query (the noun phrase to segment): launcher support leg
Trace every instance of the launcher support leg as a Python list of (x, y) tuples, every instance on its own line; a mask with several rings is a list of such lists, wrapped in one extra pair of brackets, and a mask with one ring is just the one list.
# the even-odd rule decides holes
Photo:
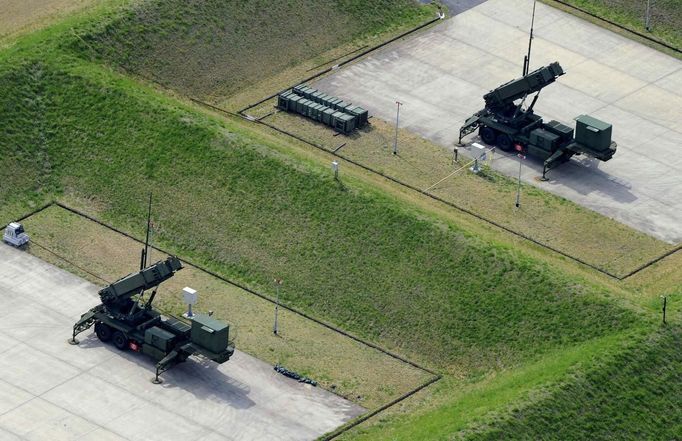
[(163, 380), (159, 378), (160, 372), (161, 374), (159, 366), (157, 365), (155, 374), (155, 378), (154, 378), (150, 381), (154, 384), (162, 384), (163, 382)]
[(71, 345), (78, 345), (79, 343), (79, 342), (76, 338), (77, 333), (76, 330), (74, 328), (72, 338), (67, 340), (67, 342)]
[(73, 326), (72, 338), (67, 340), (68, 343), (72, 345), (76, 345), (80, 342), (75, 337), (82, 332), (83, 332), (91, 327), (95, 322), (95, 313), (94, 309), (83, 315), (79, 321)]
[(169, 368), (178, 363), (178, 356), (179, 354), (177, 350), (174, 350), (156, 364), (155, 377), (151, 381), (152, 383), (156, 384), (160, 384), (164, 381), (158, 376), (169, 369)]

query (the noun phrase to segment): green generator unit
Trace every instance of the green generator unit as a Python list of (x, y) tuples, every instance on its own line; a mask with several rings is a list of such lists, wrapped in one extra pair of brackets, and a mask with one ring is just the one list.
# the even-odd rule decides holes
[(581, 145), (588, 146), (593, 150), (598, 151), (605, 151), (609, 149), (611, 144), (612, 130), (612, 125), (587, 115), (580, 115), (576, 120), (575, 141)]
[(196, 314), (192, 320), (191, 331), (191, 341), (206, 349), (211, 352), (218, 354), (226, 350), (228, 345), (229, 328), (228, 324), (214, 319), (207, 315), (201, 314)]

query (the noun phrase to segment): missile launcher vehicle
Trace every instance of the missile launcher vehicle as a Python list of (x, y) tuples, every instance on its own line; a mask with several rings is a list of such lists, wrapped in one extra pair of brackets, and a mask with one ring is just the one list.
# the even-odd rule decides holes
[[(73, 327), (73, 334), (68, 343), (77, 344), (76, 336), (93, 326), (97, 337), (103, 342), (112, 342), (114, 346), (120, 350), (131, 350), (144, 353), (157, 361), (154, 382), (160, 383), (159, 375), (192, 355), (203, 357), (221, 364), (227, 361), (234, 354), (234, 344), (229, 339), (229, 325), (202, 314), (195, 314), (190, 324), (176, 318), (164, 316), (151, 306), (160, 284), (170, 278), (183, 267), (178, 257), (171, 256), (139, 271), (128, 275), (109, 285), (99, 291), (101, 303), (82, 315)], [(145, 300), (145, 291), (152, 289), (150, 296)]]
[[(606, 162), (615, 154), (617, 145), (611, 141), (612, 125), (586, 115), (577, 116), (575, 134), (574, 129), (554, 120), (545, 123), (541, 117), (533, 112), (533, 108), (537, 101), (541, 90), (565, 73), (557, 61), (516, 79), (504, 84), (484, 95), (485, 107), (470, 117), (460, 129), (459, 138), (460, 146), (463, 138), (478, 129), (480, 137), (486, 144), (497, 147), (503, 151), (515, 151), (544, 159), (543, 180), (547, 171), (569, 160), (572, 156), (583, 154)], [(528, 108), (523, 108), (526, 99), (535, 93)]]

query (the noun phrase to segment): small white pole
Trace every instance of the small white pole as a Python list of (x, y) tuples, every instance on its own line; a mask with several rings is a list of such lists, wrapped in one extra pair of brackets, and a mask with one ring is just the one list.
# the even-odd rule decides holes
[(339, 165), (338, 161), (333, 161), (332, 164), (332, 169), (334, 173), (334, 179), (337, 180), (338, 180), (339, 170)]

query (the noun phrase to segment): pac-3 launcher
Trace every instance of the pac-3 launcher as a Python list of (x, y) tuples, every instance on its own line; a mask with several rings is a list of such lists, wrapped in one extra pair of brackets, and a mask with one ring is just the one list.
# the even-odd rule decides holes
[[(190, 325), (176, 318), (164, 316), (151, 306), (160, 284), (170, 278), (183, 267), (178, 257), (171, 256), (137, 272), (126, 276), (100, 290), (99, 295), (102, 303), (84, 314), (74, 326), (71, 344), (78, 344), (76, 336), (94, 325), (97, 337), (103, 342), (111, 342), (120, 350), (131, 350), (149, 355), (157, 361), (154, 382), (160, 383), (159, 375), (175, 365), (186, 360), (189, 356), (195, 354), (220, 363), (226, 362), (234, 353), (234, 344), (229, 341), (229, 325), (202, 314), (195, 314)], [(145, 301), (144, 294), (151, 288), (152, 292)]]
[[(606, 162), (615, 154), (617, 145), (611, 141), (612, 126), (595, 118), (585, 115), (577, 117), (575, 135), (572, 128), (553, 120), (545, 124), (541, 116), (534, 114), (533, 108), (537, 101), (541, 90), (555, 81), (564, 72), (558, 61), (504, 84), (484, 95), (485, 107), (470, 117), (460, 129), (459, 138), (460, 146), (463, 137), (479, 129), (480, 138), (487, 144), (496, 146), (505, 152), (515, 150), (522, 154), (527, 154), (544, 159), (543, 180), (547, 171), (568, 160), (574, 155), (584, 154)], [(526, 99), (535, 93), (528, 108), (523, 108)]]

